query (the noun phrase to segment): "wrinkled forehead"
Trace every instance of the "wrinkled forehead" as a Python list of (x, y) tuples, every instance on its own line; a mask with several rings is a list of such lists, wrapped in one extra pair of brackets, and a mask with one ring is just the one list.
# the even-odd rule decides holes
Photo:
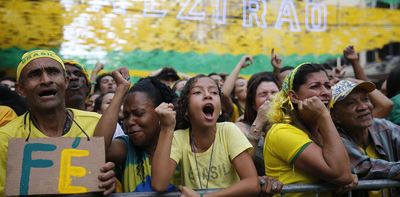
[(47, 68), (50, 67), (57, 68), (61, 70), (65, 71), (63, 66), (57, 61), (51, 58), (45, 57), (41, 57), (43, 58), (38, 58), (31, 61), (22, 69), (21, 73), (22, 75), (32, 70), (39, 69)]

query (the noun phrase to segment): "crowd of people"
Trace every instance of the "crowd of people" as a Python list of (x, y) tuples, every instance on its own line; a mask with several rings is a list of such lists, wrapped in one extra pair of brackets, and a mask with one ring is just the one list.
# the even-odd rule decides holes
[[(355, 188), (359, 180), (370, 179), (389, 179), (400, 180), (400, 83), (400, 65), (391, 71), (383, 86), (379, 88), (366, 77), (353, 45), (344, 49), (344, 57), (350, 62), (355, 74), (353, 78), (344, 78), (340, 68), (314, 63), (305, 63), (292, 67), (283, 67), (281, 58), (272, 51), (271, 58), (272, 72), (254, 73), (248, 80), (240, 76), (240, 71), (253, 63), (252, 56), (244, 56), (229, 74), (215, 73), (188, 76), (168, 67), (157, 70), (134, 84), (130, 82), (128, 68), (119, 68), (109, 73), (103, 72), (105, 64), (97, 63), (90, 76), (83, 65), (73, 60), (63, 60), (54, 52), (46, 50), (32, 50), (23, 55), (17, 68), (16, 78), (0, 78), (0, 196), (4, 196), (8, 143), (11, 138), (78, 137), (104, 136), (106, 163), (101, 167), (99, 179), (105, 195), (115, 192), (181, 191), (182, 196), (267, 196), (281, 193), (283, 185), (301, 183), (330, 183), (337, 186), (336, 191), (319, 194), (323, 196), (341, 195)], [(389, 196), (398, 196), (399, 190), (395, 188), (375, 191), (357, 191), (356, 196), (376, 196), (383, 192)], [(286, 196), (310, 196), (310, 193), (293, 193)], [(203, 193), (204, 189), (219, 189), (212, 192)]]

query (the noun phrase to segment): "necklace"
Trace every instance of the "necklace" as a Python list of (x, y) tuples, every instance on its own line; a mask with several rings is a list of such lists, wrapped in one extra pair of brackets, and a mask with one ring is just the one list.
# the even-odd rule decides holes
[[(81, 127), (71, 116), (69, 110), (66, 110), (66, 120), (64, 124), (62, 136), (66, 134), (70, 130), (72, 126), (72, 122), (76, 124), (81, 131), (82, 131), (89, 141), (90, 139), (88, 135)], [(39, 125), (36, 123), (35, 125), (36, 120), (33, 116), (29, 115), (28, 120), (28, 135), (25, 141), (28, 142), (29, 139), (31, 134), (31, 122), (36, 126), (38, 130), (40, 130)], [(24, 131), (26, 128), (26, 120), (29, 113), (29, 110), (28, 112), (24, 114)]]
[[(200, 189), (203, 189), (202, 185), (200, 173), (197, 160), (197, 155), (195, 151), (195, 147), (197, 151), (197, 149), (195, 145), (195, 143), (193, 139), (190, 134), (190, 142), (191, 148), (194, 154), (196, 167), (199, 181), (200, 187)], [(207, 178), (206, 187), (204, 189), (208, 189), (208, 185), (210, 177), (211, 168), (211, 164), (214, 150), (215, 140), (214, 138), (214, 141), (212, 145), (212, 149), (210, 158), (209, 162)]]

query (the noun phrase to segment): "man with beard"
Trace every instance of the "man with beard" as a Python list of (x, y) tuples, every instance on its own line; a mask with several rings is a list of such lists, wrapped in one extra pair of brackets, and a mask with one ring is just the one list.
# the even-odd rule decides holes
[[(16, 90), (21, 96), (25, 97), (28, 108), (28, 112), (18, 117), (4, 126), (0, 128), (0, 196), (4, 196), (4, 189), (6, 173), (6, 165), (8, 153), (8, 143), (10, 138), (24, 138), (28, 140), (32, 138), (61, 137), (84, 137), (93, 136), (96, 126), (100, 119), (100, 115), (93, 113), (65, 107), (65, 95), (69, 80), (66, 76), (66, 69), (61, 59), (54, 52), (46, 50), (35, 50), (25, 53), (22, 57), (17, 69), (17, 78)], [(102, 173), (98, 177), (101, 182), (98, 188), (105, 188), (104, 194), (106, 195), (112, 192), (115, 187), (115, 174), (113, 171), (114, 165), (111, 161), (102, 166), (100, 170)]]
[[(400, 127), (387, 120), (374, 118), (372, 114), (373, 105), (370, 100), (369, 93), (375, 89), (375, 85), (369, 82), (364, 82), (358, 83), (347, 80), (342, 80), (332, 87), (332, 97), (333, 107), (331, 111), (333, 119), (341, 136), (349, 156), (352, 172), (356, 174), (361, 179), (391, 179), (400, 180), (400, 149)], [(391, 196), (399, 196), (399, 189), (391, 189)], [(375, 192), (379, 193), (381, 191), (369, 191), (370, 197)]]
[(73, 60), (64, 60), (64, 64), (66, 69), (67, 76), (69, 79), (69, 83), (68, 87), (66, 91), (66, 95), (65, 99), (66, 103), (66, 107), (78, 109), (83, 110), (85, 110), (85, 102), (90, 92), (90, 83), (88, 75), (86, 71), (82, 65), (77, 62)]

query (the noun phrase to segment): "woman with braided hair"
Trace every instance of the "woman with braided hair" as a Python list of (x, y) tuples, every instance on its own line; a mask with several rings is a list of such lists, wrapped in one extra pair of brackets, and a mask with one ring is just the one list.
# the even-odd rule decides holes
[[(172, 90), (155, 78), (151, 77), (142, 79), (129, 90), (124, 101), (125, 92), (119, 91), (118, 89), (120, 82), (116, 76), (117, 89), (114, 98), (112, 102), (103, 115), (106, 115), (112, 119), (111, 123), (116, 124), (116, 118), (119, 108), (123, 100), (123, 126), (126, 135), (118, 137), (112, 140), (111, 130), (101, 133), (96, 133), (97, 136), (104, 136), (106, 144), (106, 157), (108, 161), (113, 161), (117, 167), (117, 177), (121, 180), (123, 188), (123, 192), (142, 192), (153, 191), (151, 187), (151, 162), (156, 147), (160, 129), (159, 119), (154, 110), (157, 106), (163, 102), (172, 102), (175, 96)], [(170, 184), (168, 188), (169, 191), (173, 190), (174, 186)], [(110, 121), (108, 124), (103, 126), (111, 127)]]

